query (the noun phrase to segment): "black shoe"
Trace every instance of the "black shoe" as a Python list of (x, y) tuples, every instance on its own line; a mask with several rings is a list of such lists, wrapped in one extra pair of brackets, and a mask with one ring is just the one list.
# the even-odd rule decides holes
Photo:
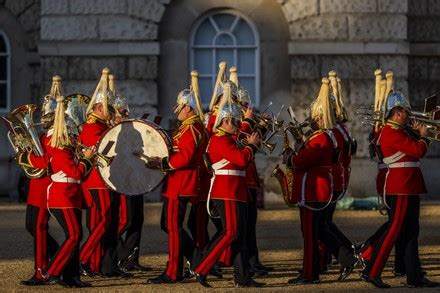
[(44, 279), (37, 278), (36, 276), (32, 276), (30, 279), (26, 280), (19, 281), (21, 285), (30, 286), (36, 286), (45, 285), (46, 283)]
[(407, 284), (407, 287), (412, 288), (431, 288), (440, 287), (440, 283), (438, 282), (431, 281), (425, 277), (422, 278), (422, 279), (415, 284)]
[(249, 269), (250, 273), (250, 276), (253, 277), (263, 277), (268, 275), (269, 274), (268, 271), (261, 270), (257, 268), (253, 267), (255, 268), (251, 268)]
[(340, 276), (338, 277), (338, 281), (342, 281), (346, 279), (353, 271), (354, 267), (352, 266), (346, 266), (348, 267), (344, 267), (340, 269)]
[(139, 249), (138, 247), (135, 247), (131, 253), (125, 258), (118, 261), (117, 265), (120, 270), (127, 271), (127, 267), (131, 261), (135, 258), (137, 253)]
[(84, 276), (94, 277), (98, 274), (96, 272), (92, 271), (92, 270), (88, 264), (81, 263), (79, 264), (80, 274)]
[(157, 277), (153, 278), (147, 279), (147, 284), (160, 284), (171, 283), (175, 283), (164, 273), (163, 273)]
[(104, 277), (115, 277), (126, 278), (133, 277), (133, 274), (124, 271), (118, 268), (117, 268), (110, 272), (103, 272), (102, 275)]
[(134, 264), (126, 266), (126, 271), (136, 271), (140, 272), (151, 271), (152, 269), (150, 267), (144, 266), (138, 263), (134, 263)]
[(254, 265), (254, 269), (255, 268), (262, 271), (270, 272), (274, 270), (274, 268), (272, 267), (266, 266), (262, 264), (259, 262), (258, 262)]
[(295, 278), (287, 280), (289, 284), (304, 285), (302, 284), (317, 284), (321, 281), (319, 279), (313, 280), (308, 280), (306, 279), (301, 275)]
[(89, 283), (81, 281), (79, 277), (74, 277), (74, 278), (67, 280), (63, 280), (68, 286), (66, 287), (75, 288), (84, 288), (93, 286)]
[(235, 281), (233, 282), (235, 287), (238, 288), (249, 288), (253, 287), (255, 288), (262, 287), (266, 285), (265, 283), (259, 282), (256, 281), (251, 278), (250, 278), (244, 283), (240, 283)]
[(374, 278), (370, 278), (364, 275), (361, 275), (361, 279), (367, 282), (372, 284), (377, 288), (386, 289), (392, 287), (388, 284), (384, 283), (380, 277)]
[(203, 287), (208, 288), (212, 288), (212, 286), (207, 282), (206, 277), (207, 276), (203, 276), (197, 273), (195, 273), (195, 277), (198, 283), (202, 285)]
[(62, 278), (52, 276), (48, 276), (47, 278), (46, 276), (46, 284), (53, 283), (55, 283), (64, 287), (69, 287), (69, 286), (66, 282), (61, 279)]
[(407, 273), (403, 271), (393, 270), (393, 275), (397, 277), (405, 276), (406, 274)]
[(218, 265), (214, 265), (211, 269), (208, 274), (212, 275), (218, 278), (223, 279), (222, 271), (220, 267)]

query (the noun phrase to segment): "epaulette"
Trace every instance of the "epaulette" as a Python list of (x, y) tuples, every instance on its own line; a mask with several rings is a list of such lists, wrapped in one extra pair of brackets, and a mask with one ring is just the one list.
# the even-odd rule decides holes
[(401, 125), (398, 123), (391, 120), (387, 120), (386, 125), (390, 126), (393, 129), (401, 129), (403, 128), (402, 125)]
[(93, 113), (91, 113), (87, 118), (87, 119), (86, 123), (88, 124), (92, 124), (98, 122), (105, 124), (107, 123), (106, 121), (97, 115)]
[(304, 141), (307, 142), (315, 138), (321, 134), (325, 132), (324, 131), (323, 129), (320, 129), (316, 130)]

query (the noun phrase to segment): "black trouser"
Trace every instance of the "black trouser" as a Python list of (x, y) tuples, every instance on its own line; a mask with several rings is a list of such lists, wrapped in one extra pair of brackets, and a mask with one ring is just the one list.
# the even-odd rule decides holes
[[(300, 207), (301, 224), (301, 228), (304, 240), (303, 277), (310, 281), (318, 280), (320, 271), (320, 258), (318, 246), (318, 241), (321, 241), (330, 251), (336, 258), (343, 267), (353, 266), (356, 260), (352, 252), (351, 252), (345, 248), (337, 236), (331, 231), (327, 221), (327, 208), (322, 210), (314, 210), (304, 207)], [(308, 203), (308, 206), (315, 208), (323, 207), (321, 203)]]
[(253, 188), (248, 188), (251, 197), (251, 201), (246, 205), (248, 205), (247, 238), (247, 243), (249, 260), (249, 264), (251, 268), (260, 263), (259, 262), (259, 258), (258, 251), (256, 234), (257, 212), (257, 189)]
[(188, 228), (194, 241), (196, 248), (201, 250), (205, 247), (209, 240), (209, 234), (208, 230), (209, 216), (206, 209), (206, 201), (200, 201), (196, 203), (192, 203), (187, 223)]
[(420, 201), (420, 197), (416, 195), (412, 196), (404, 195), (387, 195), (386, 198), (389, 209), (389, 221), (385, 224), (386, 230), (382, 227), (379, 229), (383, 232), (377, 241), (375, 245), (372, 246), (373, 250), (371, 258), (367, 263), (366, 268), (363, 273), (368, 277), (373, 278), (380, 277), (391, 251), (397, 240), (400, 238), (399, 243), (400, 250), (403, 255), (408, 284), (416, 285), (422, 279), (421, 264), (419, 257), (418, 245), (419, 227)]
[(44, 274), (49, 276), (60, 277), (63, 273), (63, 279), (66, 280), (79, 276), (79, 244), (82, 238), (81, 214), (81, 210), (76, 208), (66, 208), (60, 209), (51, 207), (50, 212), (58, 222), (63, 230), (66, 238), (64, 242), (62, 243), (49, 264)]
[(104, 274), (113, 274), (117, 268), (118, 255), (117, 254), (117, 240), (119, 221), (119, 207), (120, 201), (119, 194), (113, 191), (109, 191), (110, 197), (110, 222), (102, 238), (102, 243), (103, 255), (101, 267), (101, 272)]
[(55, 239), (51, 236), (48, 230), (49, 228), (48, 223), (50, 216), (47, 208), (34, 206), (28, 204), (26, 210), (26, 228), (33, 238), (34, 248), (34, 265), (35, 271), (34, 275), (39, 278), (42, 278), (41, 273), (42, 270), (46, 269), (49, 259), (53, 257), (57, 250), (58, 250), (59, 246)]
[(190, 199), (189, 197), (178, 197), (178, 199), (165, 198), (164, 200), (161, 219), (161, 229), (168, 234), (169, 258), (165, 274), (173, 281), (180, 280), (183, 273), (183, 257), (191, 261), (193, 252), (195, 247), (192, 239), (183, 227), (184, 220), (187, 206)]
[[(118, 243), (117, 247), (118, 251), (118, 259), (125, 259), (133, 252), (136, 247), (138, 248), (133, 259), (132, 258), (126, 266), (128, 269), (134, 265), (139, 264), (139, 249), (142, 231), (144, 220), (144, 206), (143, 195), (129, 196), (121, 195), (121, 201), (125, 200), (125, 218), (126, 218), (125, 225), (119, 230), (118, 234)], [(124, 207), (122, 204), (120, 208)]]
[[(333, 221), (334, 212), (336, 208), (337, 200), (341, 194), (341, 190), (333, 193), (332, 201), (329, 205), (325, 210), (325, 215), (327, 223), (328, 228), (339, 240), (345, 248), (349, 251), (353, 251), (352, 243)], [(324, 265), (331, 263), (331, 254), (328, 249), (324, 248), (324, 253), (320, 256), (323, 257)]]
[(237, 283), (242, 284), (246, 284), (249, 279), (249, 267), (246, 236), (247, 222), (247, 214), (248, 210), (247, 203), (230, 200), (212, 200), (211, 204), (213, 212), (220, 217), (222, 225), (222, 233), (214, 235), (203, 251), (193, 259), (192, 267), (196, 273), (206, 276), (209, 271), (218, 260), (225, 249), (232, 245), (232, 257), (234, 264), (234, 278)]
[[(405, 274), (406, 270), (405, 271), (404, 252), (404, 245), (402, 237), (398, 237), (395, 244), (395, 254), (394, 267), (394, 271), (400, 273)], [(385, 233), (388, 228), (390, 220), (390, 214), (391, 213), (387, 212), (388, 221), (383, 224), (375, 233), (364, 242), (364, 245), (362, 251), (366, 249), (370, 246), (374, 246), (382, 235)]]

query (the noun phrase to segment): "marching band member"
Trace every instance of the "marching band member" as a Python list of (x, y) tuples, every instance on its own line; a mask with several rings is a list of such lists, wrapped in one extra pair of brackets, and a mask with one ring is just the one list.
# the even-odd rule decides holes
[[(50, 216), (47, 207), (47, 188), (51, 183), (50, 174), (47, 174), (40, 178), (30, 178), (29, 191), (27, 200), (26, 217), (26, 228), (34, 239), (34, 275), (28, 280), (21, 281), (22, 285), (32, 286), (46, 284), (41, 272), (47, 268), (48, 259), (53, 256), (59, 247), (57, 242), (48, 232), (49, 227), (48, 223)], [(45, 96), (41, 112), (41, 121), (43, 128), (47, 131), (53, 127), (53, 123), (56, 104), (55, 96), (61, 95), (60, 83), (62, 79), (58, 76), (54, 76), (52, 80), (52, 86), (49, 95)], [(40, 135), (40, 143), (45, 153), (48, 146), (44, 143), (48, 142), (47, 133)]]
[[(178, 95), (174, 112), (182, 125), (172, 134), (173, 144), (173, 150), (169, 157), (161, 158), (163, 159), (153, 158), (147, 163), (147, 167), (152, 168), (159, 168), (167, 173), (162, 190), (162, 195), (164, 199), (161, 221), (161, 227), (168, 234), (169, 248), (169, 258), (165, 272), (155, 278), (147, 280), (148, 282), (157, 284), (164, 283), (172, 283), (181, 281), (183, 272), (183, 256), (191, 260), (194, 249), (194, 244), (192, 239), (183, 228), (183, 224), (187, 205), (192, 198), (198, 196), (200, 187), (199, 179), (200, 165), (204, 162), (202, 157), (206, 147), (207, 141), (207, 135), (202, 122), (203, 114), (201, 107), (199, 97), (195, 94), (193, 85), (188, 89), (181, 91)], [(192, 72), (192, 76), (196, 75), (196, 72)]]
[[(335, 126), (332, 131), (336, 140), (336, 146), (338, 150), (338, 158), (332, 166), (333, 190), (333, 194), (331, 202), (326, 210), (327, 224), (331, 232), (337, 236), (343, 245), (348, 250), (352, 250), (353, 244), (337, 226), (333, 221), (333, 217), (335, 210), (337, 201), (343, 197), (347, 189), (349, 183), (351, 158), (354, 154), (356, 150), (356, 142), (352, 137), (348, 129), (345, 124), (349, 119), (348, 113), (344, 105), (342, 95), (341, 80), (336, 75), (336, 71), (329, 71), (332, 95), (331, 94), (332, 106), (336, 120)], [(321, 271), (326, 271), (327, 265), (331, 263), (331, 256), (330, 252), (323, 243), (319, 243)]]
[[(404, 252), (405, 271), (407, 280), (406, 284), (410, 287), (439, 287), (439, 283), (430, 281), (423, 275), (418, 250), (419, 221), (420, 207), (420, 194), (427, 193), (419, 161), (426, 153), (430, 141), (425, 137), (428, 133), (427, 127), (416, 121), (412, 127), (420, 135), (417, 139), (409, 128), (409, 116), (411, 112), (409, 101), (399, 92), (385, 93), (386, 100), (384, 110), (384, 115), (386, 122), (382, 129), (376, 142), (377, 148), (383, 162), (380, 168), (386, 169), (382, 189), (384, 203), (388, 209), (389, 219), (381, 229), (376, 241), (370, 245), (370, 256), (362, 273), (362, 278), (376, 287), (381, 288), (389, 288), (390, 286), (382, 281), (381, 274), (392, 249), (399, 238), (401, 247)], [(365, 259), (366, 249), (360, 256)]]
[[(18, 161), (39, 168), (46, 168), (48, 165), (51, 172), (51, 183), (48, 188), (47, 192), (47, 206), (50, 212), (58, 222), (63, 230), (66, 237), (50, 262), (48, 266), (42, 273), (45, 278), (45, 282), (49, 282), (54, 281), (64, 286), (71, 287), (89, 287), (90, 284), (82, 282), (79, 275), (79, 244), (82, 238), (81, 215), (82, 198), (80, 184), (81, 179), (85, 177), (90, 171), (92, 167), (92, 163), (89, 159), (93, 156), (94, 148), (87, 148), (84, 152), (84, 156), (77, 164), (73, 149), (74, 143), (70, 135), (70, 131), (67, 127), (65, 120), (64, 100), (64, 96), (56, 96), (57, 107), (56, 107), (53, 131), (48, 132), (47, 139), (48, 145), (46, 154), (43, 158), (35, 156), (31, 153), (20, 155)], [(63, 273), (63, 280), (59, 279)]]
[[(90, 232), (88, 237), (82, 246), (80, 255), (81, 269), (83, 274), (92, 276), (97, 273), (101, 273), (106, 276), (117, 276), (126, 277), (130, 275), (117, 268), (116, 238), (118, 225), (119, 207), (119, 195), (108, 189), (100, 176), (96, 166), (95, 166), (88, 177), (82, 184), (85, 200), (88, 207), (87, 211), (90, 222)], [(112, 102), (113, 95), (109, 89), (109, 69), (105, 67), (102, 71), (102, 75), (89, 104), (87, 110), (88, 115), (87, 120), (78, 139), (81, 144), (87, 146), (95, 146), (104, 132), (108, 129), (113, 109)]]
[(300, 284), (315, 283), (319, 282), (320, 264), (319, 259), (318, 240), (324, 243), (342, 266), (340, 280), (345, 279), (352, 271), (356, 262), (355, 256), (346, 249), (336, 235), (327, 226), (326, 210), (331, 200), (332, 192), (332, 178), (331, 167), (334, 161), (335, 151), (333, 142), (334, 138), (331, 131), (335, 124), (335, 117), (330, 105), (330, 81), (323, 77), (321, 89), (317, 98), (310, 107), (310, 120), (311, 126), (314, 131), (305, 141), (301, 148), (294, 154), (286, 152), (284, 156), (284, 161), (294, 168), (293, 177), (295, 197), (300, 204), (301, 228), (304, 240), (304, 246), (303, 269), (301, 275), (296, 278), (289, 280), (289, 283)]
[[(267, 275), (272, 268), (264, 266), (260, 261), (258, 251), (256, 236), (257, 210), (257, 190), (261, 188), (256, 165), (254, 160), (249, 166), (246, 171), (246, 183), (248, 187), (249, 194), (248, 201), (248, 220), (247, 239), (249, 263), (251, 274), (258, 276), (262, 276)], [(230, 67), (230, 75), (229, 79), (237, 86), (237, 100), (242, 108), (243, 116), (243, 120), (239, 129), (242, 131), (241, 139), (246, 140), (243, 136), (250, 135), (255, 129), (256, 131), (257, 122), (254, 118), (254, 114), (251, 105), (251, 100), (248, 91), (239, 84), (237, 69), (236, 67)]]
[[(128, 196), (120, 193), (119, 220), (118, 225), (117, 242), (118, 267), (124, 271), (132, 271), (134, 270), (143, 271), (150, 269), (139, 264), (139, 251), (142, 229), (144, 221), (143, 200), (143, 195)], [(115, 98), (113, 102), (113, 107), (115, 111), (114, 119), (114, 123), (117, 124), (129, 118), (129, 107), (126, 99), (122, 96), (117, 94), (114, 75), (109, 75), (109, 88)]]
[(245, 170), (252, 161), (259, 142), (258, 134), (254, 133), (248, 138), (248, 144), (243, 148), (238, 147), (235, 137), (241, 118), (241, 112), (238, 106), (231, 101), (231, 81), (222, 84), (223, 90), (223, 96), (218, 110), (214, 127), (217, 131), (211, 138), (207, 151), (213, 173), (208, 201), (212, 200), (212, 208), (217, 217), (220, 217), (222, 225), (222, 232), (215, 235), (209, 242), (201, 253), (194, 259), (191, 266), (199, 283), (206, 287), (211, 287), (206, 280), (206, 276), (221, 256), (222, 252), (233, 243), (232, 256), (234, 263), (234, 282), (236, 286), (249, 287), (256, 287), (264, 285), (254, 281), (249, 277), (246, 241), (247, 202), (247, 191), (245, 175)]

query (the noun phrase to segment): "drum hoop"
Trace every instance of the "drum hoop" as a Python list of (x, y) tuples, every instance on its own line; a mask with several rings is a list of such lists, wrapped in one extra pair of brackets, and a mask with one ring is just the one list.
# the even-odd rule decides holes
[[(96, 150), (98, 150), (101, 143), (103, 139), (110, 130), (119, 125), (123, 123), (134, 122), (140, 122), (148, 125), (159, 131), (158, 131), (161, 136), (164, 140), (168, 147), (167, 150), (168, 150), (168, 154), (170, 154), (172, 150), (172, 141), (171, 139), (161, 127), (157, 124), (151, 121), (143, 119), (137, 118), (130, 118), (132, 119), (128, 119), (124, 120), (117, 124), (113, 126), (108, 128), (101, 136), (96, 145)], [(115, 192), (119, 192), (107, 184), (106, 180), (104, 180), (99, 167), (95, 166), (102, 181), (108, 189), (113, 191)], [(157, 185), (149, 191), (147, 193), (153, 192), (154, 191), (160, 186), (163, 181), (165, 177), (164, 175), (163, 177)], [(134, 195), (127, 195), (130, 196), (136, 196)]]

